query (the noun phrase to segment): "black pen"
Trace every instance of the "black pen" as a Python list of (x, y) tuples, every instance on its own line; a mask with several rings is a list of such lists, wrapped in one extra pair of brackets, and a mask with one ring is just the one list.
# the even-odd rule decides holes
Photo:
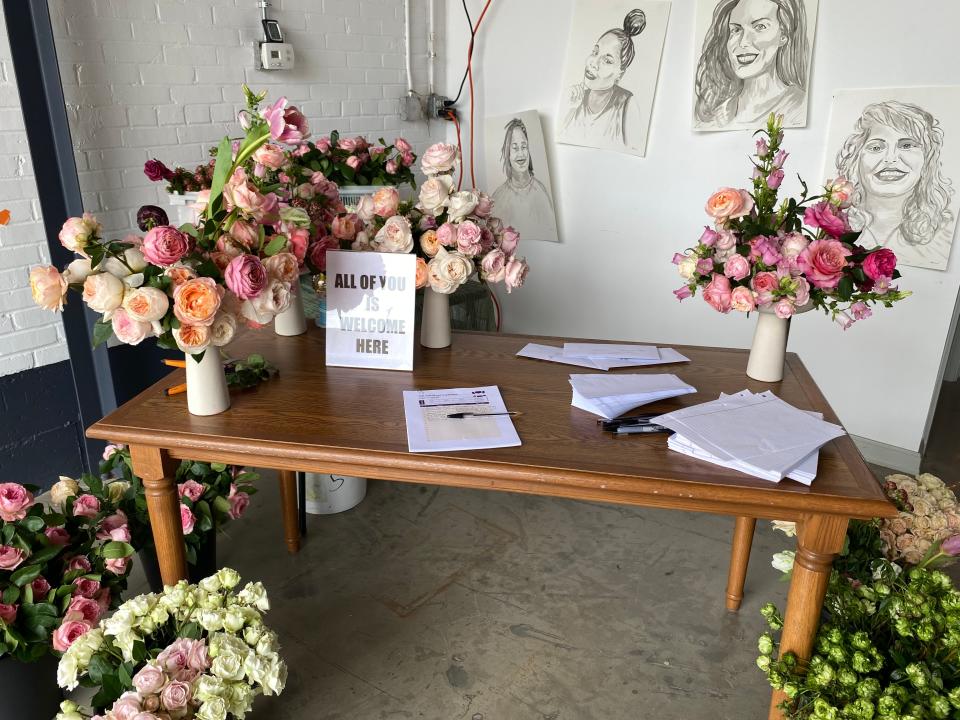
[(615, 430), (615, 434), (628, 434), (651, 433), (658, 433), (671, 432), (671, 430), (665, 426), (653, 424), (644, 424), (642, 425), (622, 426)]
[(650, 413), (641, 415), (622, 417), (611, 419), (601, 418), (597, 420), (598, 424), (626, 424), (649, 421), (652, 418), (660, 415), (663, 413)]

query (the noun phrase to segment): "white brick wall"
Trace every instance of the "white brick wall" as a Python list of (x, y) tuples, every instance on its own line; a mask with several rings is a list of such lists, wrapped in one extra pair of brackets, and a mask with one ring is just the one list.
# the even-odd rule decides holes
[[(315, 136), (334, 129), (391, 140), (401, 134), (419, 149), (446, 136), (440, 122), (409, 124), (399, 119), (399, 102), (405, 92), (402, 0), (272, 0), (271, 13), (295, 47), (298, 67), (292, 72), (267, 73), (254, 70), (254, 43), (261, 34), (256, 0), (48, 0), (85, 207), (97, 215), (109, 235), (123, 236), (133, 228), (136, 209), (144, 203), (166, 204), (161, 184), (150, 183), (142, 173), (143, 162), (152, 157), (191, 167), (205, 160), (207, 148), (229, 132), (238, 133), (234, 119), (242, 104), (241, 83), (269, 91), (271, 99), (284, 94), (305, 111)], [(16, 223), (0, 231), (0, 376), (66, 358), (58, 319), (32, 311), (25, 268), (46, 258), (38, 206), (4, 29), (0, 47), (0, 207), (9, 207)], [(427, 0), (411, 0), (414, 88), (425, 94), (427, 78)], [(443, 28), (444, 1), (437, 1), (435, 27)], [(450, 94), (442, 82), (442, 62), (437, 63), (438, 92)]]
[(11, 224), (0, 228), (0, 376), (6, 375), (64, 360), (67, 356), (62, 324), (57, 315), (37, 308), (31, 298), (28, 282), (29, 267), (49, 260), (28, 146), (4, 20), (0, 12), (0, 209), (10, 209)]

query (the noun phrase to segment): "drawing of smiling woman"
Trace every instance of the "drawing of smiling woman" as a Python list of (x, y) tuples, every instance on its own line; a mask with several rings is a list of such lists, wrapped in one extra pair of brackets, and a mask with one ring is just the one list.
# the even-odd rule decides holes
[(764, 122), (770, 112), (783, 114), (786, 128), (805, 124), (808, 56), (807, 21), (803, 0), (722, 0), (715, 8), (698, 63), (696, 83), (695, 127), (700, 129), (751, 126)]

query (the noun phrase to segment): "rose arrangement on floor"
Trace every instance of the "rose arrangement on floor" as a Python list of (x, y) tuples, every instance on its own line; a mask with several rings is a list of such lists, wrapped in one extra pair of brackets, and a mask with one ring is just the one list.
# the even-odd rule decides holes
[(911, 295), (892, 284), (900, 275), (895, 254), (887, 248), (865, 248), (857, 244), (860, 234), (850, 230), (847, 214), (854, 187), (843, 178), (827, 181), (822, 194), (808, 197), (805, 183), (800, 199), (788, 198), (778, 204), (778, 190), (785, 176), (784, 166), (789, 155), (782, 147), (782, 117), (770, 115), (766, 129), (758, 131), (757, 149), (753, 159), (753, 190), (724, 187), (709, 197), (705, 208), (715, 225), (706, 227), (696, 246), (672, 258), (686, 284), (673, 293), (681, 301), (701, 290), (705, 301), (718, 312), (766, 310), (784, 319), (813, 306), (826, 312), (845, 329), (872, 314), (870, 304), (888, 306)]
[(115, 614), (78, 640), (64, 654), (58, 666), (58, 683), (69, 691), (80, 685), (97, 689), (91, 712), (70, 701), (63, 703), (57, 720), (78, 720), (94, 716), (102, 720), (116, 720), (169, 718), (208, 720), (245, 717), (258, 695), (280, 695), (286, 682), (287, 667), (279, 655), (278, 637), (264, 622), (264, 613), (270, 608), (266, 592), (260, 583), (250, 583), (236, 591), (241, 579), (235, 571), (226, 568), (192, 586), (183, 581), (159, 594), (141, 595), (124, 603)]
[(178, 348), (199, 360), (207, 348), (224, 346), (232, 340), (240, 322), (259, 327), (289, 307), (310, 239), (308, 212), (291, 204), (294, 198), (282, 196), (253, 181), (246, 169), (252, 160), (254, 172), (268, 160), (254, 158), (266, 145), (299, 145), (307, 135), (306, 121), (300, 113), (283, 98), (265, 109), (258, 109), (263, 97), (244, 88), (248, 101), (246, 137), (235, 144), (225, 137), (218, 148), (212, 184), (198, 224), (173, 228), (160, 208), (147, 207), (137, 215), (145, 236), (130, 235), (121, 240), (104, 240), (100, 224), (90, 214), (66, 220), (59, 236), (62, 244), (80, 256), (62, 273), (52, 266), (36, 267), (29, 273), (34, 300), (45, 309), (62, 309), (68, 288), (79, 290), (86, 305), (102, 315), (92, 330), (95, 345), (112, 336), (133, 346), (152, 336), (164, 348)]
[(120, 517), (104, 515), (85, 502), (71, 504), (60, 512), (46, 509), (34, 499), (37, 488), (16, 483), (2, 483), (0, 490), (0, 657), (8, 655), (22, 662), (36, 661), (51, 652), (62, 652), (93, 627), (106, 612), (117, 603), (126, 585), (132, 548), (129, 529)]
[[(416, 206), (401, 202), (395, 188), (387, 188), (362, 199), (355, 212), (341, 215), (331, 225), (332, 246), (392, 253), (414, 253), (418, 256), (417, 287), (428, 287), (437, 293), (450, 294), (473, 276), (487, 283), (503, 283), (508, 292), (522, 286), (529, 270), (526, 260), (517, 256), (519, 234), (493, 214), (493, 201), (480, 190), (456, 191), (453, 175), (459, 159), (456, 146), (439, 143), (428, 148), (421, 160), (421, 168), (427, 177), (420, 189)], [(324, 267), (314, 266), (315, 272), (322, 272)]]

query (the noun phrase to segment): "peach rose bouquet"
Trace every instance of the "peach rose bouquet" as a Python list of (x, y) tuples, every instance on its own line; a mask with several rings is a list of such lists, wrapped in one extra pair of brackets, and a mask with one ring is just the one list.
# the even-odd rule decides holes
[(172, 227), (163, 209), (151, 205), (140, 209), (137, 218), (142, 235), (131, 234), (121, 239), (105, 239), (100, 223), (90, 213), (66, 220), (59, 235), (62, 245), (79, 256), (62, 271), (48, 265), (31, 269), (30, 278), (33, 297), (42, 308), (61, 310), (69, 289), (81, 292), (84, 303), (101, 316), (92, 329), (94, 346), (112, 336), (132, 346), (152, 337), (163, 348), (177, 348), (199, 361), (207, 349), (229, 344), (239, 326), (261, 326), (288, 307), (315, 232), (309, 210), (296, 201), (323, 195), (325, 207), (341, 210), (336, 188), (319, 175), (292, 189), (293, 181), (276, 183), (292, 152), (283, 145), (298, 147), (309, 134), (303, 115), (283, 98), (261, 110), (264, 94), (255, 94), (244, 85), (247, 107), (240, 120), (247, 133), (239, 142), (224, 138), (217, 149), (212, 178), (198, 223)]
[(752, 190), (724, 186), (708, 198), (704, 209), (711, 220), (694, 247), (672, 257), (684, 284), (673, 293), (681, 301), (701, 290), (705, 301), (718, 312), (765, 310), (783, 319), (813, 307), (823, 310), (845, 329), (872, 314), (871, 305), (888, 306), (911, 295), (893, 285), (900, 276), (895, 253), (888, 248), (867, 248), (858, 244), (860, 232), (851, 231), (847, 216), (854, 187), (842, 178), (827, 181), (821, 194), (809, 196), (804, 183), (801, 198), (778, 200), (778, 192), (785, 175), (784, 166), (789, 155), (782, 147), (782, 117), (771, 114), (765, 129), (758, 131), (753, 164)]

